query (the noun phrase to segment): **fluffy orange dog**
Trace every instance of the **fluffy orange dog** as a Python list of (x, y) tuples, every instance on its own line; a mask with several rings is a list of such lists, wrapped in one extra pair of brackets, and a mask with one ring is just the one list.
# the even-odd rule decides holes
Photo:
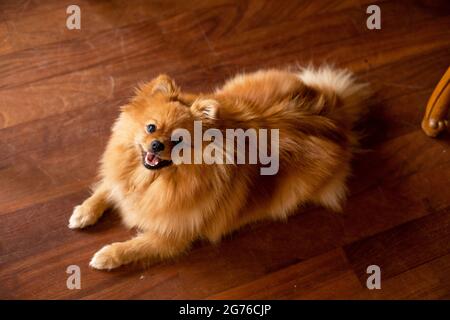
[[(82, 228), (95, 223), (108, 206), (117, 206), (126, 225), (138, 229), (139, 233), (134, 239), (105, 246), (95, 254), (90, 263), (95, 269), (111, 269), (133, 262), (150, 262), (172, 257), (186, 250), (195, 239), (204, 238), (216, 243), (224, 235), (248, 223), (266, 218), (284, 219), (303, 203), (315, 203), (336, 211), (340, 210), (346, 195), (346, 179), (350, 172), (350, 162), (358, 138), (352, 128), (366, 108), (367, 95), (364, 85), (356, 83), (349, 72), (324, 67), (319, 69), (306, 68), (296, 73), (276, 70), (267, 70), (234, 77), (214, 93), (194, 95), (181, 92), (169, 77), (162, 75), (140, 88), (130, 103), (124, 107), (112, 130), (112, 135), (101, 162), (100, 181), (95, 187), (92, 196), (75, 208), (69, 222), (69, 228)], [(193, 132), (193, 122), (202, 120), (204, 129), (214, 128), (224, 132), (228, 129), (279, 129), (279, 169), (276, 175), (260, 175), (261, 164), (174, 164), (170, 151), (181, 141), (171, 141), (174, 129), (183, 128)]]

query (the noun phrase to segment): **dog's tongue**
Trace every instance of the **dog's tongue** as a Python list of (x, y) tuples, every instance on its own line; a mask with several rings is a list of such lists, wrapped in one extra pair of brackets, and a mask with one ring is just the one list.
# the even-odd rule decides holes
[(152, 166), (156, 166), (160, 162), (160, 158), (157, 156), (149, 152), (146, 155), (145, 159), (146, 163)]

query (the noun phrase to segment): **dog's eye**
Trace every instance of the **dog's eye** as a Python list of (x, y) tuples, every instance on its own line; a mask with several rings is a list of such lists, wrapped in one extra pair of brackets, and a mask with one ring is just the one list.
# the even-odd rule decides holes
[(152, 124), (150, 124), (146, 126), (146, 130), (148, 133), (152, 133), (156, 131), (156, 125)]

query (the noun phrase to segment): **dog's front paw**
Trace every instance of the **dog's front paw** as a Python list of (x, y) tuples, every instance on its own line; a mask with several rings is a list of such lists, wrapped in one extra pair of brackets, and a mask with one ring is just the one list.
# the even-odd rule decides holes
[(104, 246), (104, 247), (95, 253), (89, 264), (93, 268), (100, 270), (110, 270), (118, 267), (124, 264), (121, 257), (120, 253), (118, 249), (119, 243), (115, 243), (113, 244)]
[(75, 207), (73, 212), (69, 220), (69, 222), (68, 226), (70, 229), (83, 228), (90, 225), (94, 224), (98, 219), (98, 215), (93, 212), (90, 208), (82, 205), (79, 205)]

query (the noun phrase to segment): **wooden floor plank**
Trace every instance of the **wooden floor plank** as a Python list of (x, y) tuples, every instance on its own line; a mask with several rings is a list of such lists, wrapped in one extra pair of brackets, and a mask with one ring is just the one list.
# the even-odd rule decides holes
[(377, 234), (372, 237), (355, 242), (344, 247), (344, 250), (353, 268), (362, 281), (367, 278), (366, 270), (368, 265), (377, 265), (381, 268), (384, 280), (389, 278), (425, 263), (450, 253), (450, 207), (440, 212), (428, 215)]
[(429, 262), (425, 263), (391, 278), (385, 281), (382, 279), (381, 290), (362, 290), (351, 297), (353, 299), (443, 299), (448, 300), (450, 297), (450, 255), (445, 255)]
[(362, 289), (358, 279), (353, 272), (345, 257), (345, 255), (341, 249), (337, 249), (323, 255), (293, 265), (276, 272), (269, 274), (254, 281), (220, 293), (208, 298), (215, 299), (304, 299), (324, 298), (328, 299), (337, 298), (344, 296), (351, 292), (358, 291)]

